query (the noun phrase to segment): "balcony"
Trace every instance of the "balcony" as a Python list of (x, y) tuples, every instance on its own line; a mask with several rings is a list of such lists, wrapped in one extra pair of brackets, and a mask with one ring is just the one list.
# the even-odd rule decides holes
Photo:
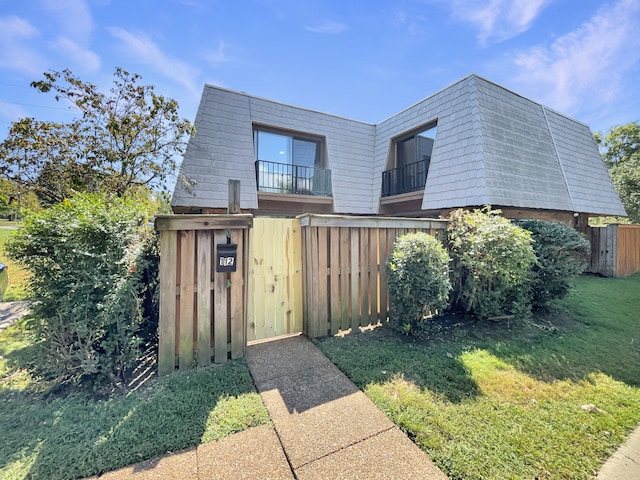
[(400, 167), (382, 172), (382, 197), (386, 197), (396, 195), (417, 191), (424, 189), (426, 182), (427, 173), (430, 160), (426, 159)]
[(255, 162), (257, 186), (259, 192), (300, 195), (328, 196), (332, 196), (331, 181), (331, 170), (322, 168), (272, 162), (268, 161), (259, 160)]

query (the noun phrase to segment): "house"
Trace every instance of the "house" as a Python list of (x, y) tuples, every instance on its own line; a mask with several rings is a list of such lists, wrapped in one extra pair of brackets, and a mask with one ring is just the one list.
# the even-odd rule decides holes
[(277, 102), (209, 85), (205, 86), (195, 121), (197, 133), (189, 142), (181, 168), (181, 175), (195, 182), (190, 190), (178, 182), (171, 200), (174, 213), (226, 213), (228, 202), (228, 179), (240, 180), (241, 188), (240, 209), (259, 215), (293, 215), (308, 213), (426, 217), (446, 216), (453, 208), (489, 205), (502, 209), (505, 216), (556, 220), (577, 226), (585, 226), (589, 216), (626, 215), (588, 126), (477, 75), (472, 74), (377, 124), (367, 123)]

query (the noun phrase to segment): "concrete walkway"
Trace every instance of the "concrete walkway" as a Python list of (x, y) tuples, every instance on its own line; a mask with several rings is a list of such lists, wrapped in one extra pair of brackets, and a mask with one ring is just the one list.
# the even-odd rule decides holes
[(407, 438), (319, 349), (302, 335), (248, 346), (247, 360), (257, 388), (269, 412), (288, 462), (295, 477), (300, 480), (331, 479), (448, 479), (416, 445)]
[(376, 406), (305, 337), (296, 336), (247, 346), (247, 361), (256, 385), (272, 419), (275, 429), (267, 426), (255, 427), (229, 437), (167, 456), (143, 462), (92, 478), (101, 480), (214, 479), (269, 479), (273, 480), (390, 479), (443, 480), (448, 479), (414, 443), (409, 440)]
[[(304, 480), (327, 479), (448, 479), (415, 444), (414, 444), (308, 340), (301, 335), (248, 346), (247, 360), (256, 385), (273, 421), (274, 427), (264, 426), (252, 428), (218, 441), (209, 442), (187, 450), (127, 467), (92, 478), (96, 480), (219, 479), (293, 479)], [(601, 469), (597, 478), (601, 480), (640, 480), (640, 425), (626, 443)]]
[(628, 439), (623, 446), (618, 449), (603, 466), (600, 470), (597, 476), (597, 480), (640, 480), (640, 424)]

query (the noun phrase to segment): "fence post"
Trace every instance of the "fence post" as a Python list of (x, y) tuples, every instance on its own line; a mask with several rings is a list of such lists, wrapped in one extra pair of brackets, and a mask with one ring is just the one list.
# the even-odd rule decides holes
[(228, 179), (228, 193), (229, 197), (228, 202), (228, 214), (239, 214), (241, 210), (240, 205), (241, 185), (240, 180), (236, 180)]

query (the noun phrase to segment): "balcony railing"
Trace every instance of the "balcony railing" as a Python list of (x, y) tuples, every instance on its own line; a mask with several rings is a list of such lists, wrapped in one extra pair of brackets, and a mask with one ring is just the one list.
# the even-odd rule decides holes
[(423, 160), (407, 165), (382, 172), (382, 197), (392, 196), (424, 189), (426, 181), (428, 166), (428, 160)]
[(258, 191), (276, 193), (305, 195), (332, 196), (331, 181), (331, 170), (314, 167), (303, 166), (258, 160), (255, 163), (256, 176)]

